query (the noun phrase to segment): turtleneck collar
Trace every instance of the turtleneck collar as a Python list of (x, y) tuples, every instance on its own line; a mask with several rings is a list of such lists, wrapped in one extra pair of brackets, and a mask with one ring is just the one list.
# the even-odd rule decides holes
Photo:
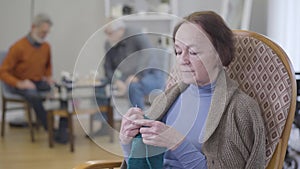
[(188, 89), (187, 87), (187, 92), (192, 95), (197, 97), (197, 96), (199, 97), (212, 96), (213, 93), (216, 85), (216, 82), (215, 82), (202, 86), (198, 86), (193, 84), (189, 85)]

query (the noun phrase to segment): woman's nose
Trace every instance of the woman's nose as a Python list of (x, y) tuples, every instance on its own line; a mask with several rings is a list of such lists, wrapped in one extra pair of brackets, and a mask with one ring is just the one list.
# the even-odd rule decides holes
[(190, 62), (190, 58), (187, 52), (183, 52), (181, 58), (182, 62), (185, 64), (189, 64)]

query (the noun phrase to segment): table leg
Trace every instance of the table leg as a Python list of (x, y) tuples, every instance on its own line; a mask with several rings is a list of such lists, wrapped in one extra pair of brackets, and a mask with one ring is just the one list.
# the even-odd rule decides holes
[(31, 109), (28, 103), (24, 103), (24, 105), (26, 108), (28, 119), (28, 125), (30, 130), (31, 140), (33, 143), (35, 141), (34, 136), (33, 126), (32, 123), (32, 115), (30, 109)]
[(114, 124), (113, 113), (113, 107), (109, 105), (107, 107), (108, 123), (111, 127), (112, 129), (110, 133), (109, 132), (110, 136), (110, 141), (111, 143), (114, 142), (114, 130), (113, 132), (114, 128)]
[(92, 134), (93, 132), (93, 127), (94, 115), (96, 114), (91, 114), (89, 118), (89, 126), (90, 124), (89, 129), (89, 134)]
[(49, 147), (52, 148), (54, 144), (53, 137), (54, 139), (53, 126), (53, 121), (54, 121), (53, 117), (54, 119), (53, 115), (53, 111), (49, 111), (47, 114), (48, 131), (49, 139)]
[(69, 134), (70, 147), (70, 151), (73, 152), (74, 152), (74, 140), (73, 125), (73, 121), (72, 114), (70, 113), (68, 113), (68, 120)]

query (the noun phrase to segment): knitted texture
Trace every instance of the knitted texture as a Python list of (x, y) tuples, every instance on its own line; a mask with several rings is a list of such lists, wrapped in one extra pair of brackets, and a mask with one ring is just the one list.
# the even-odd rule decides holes
[[(138, 134), (133, 140), (132, 142), (130, 155), (128, 160), (127, 169), (163, 169), (163, 160), (165, 148), (148, 145), (144, 144), (142, 139), (141, 134)], [(149, 119), (146, 117), (145, 115), (145, 119)]]

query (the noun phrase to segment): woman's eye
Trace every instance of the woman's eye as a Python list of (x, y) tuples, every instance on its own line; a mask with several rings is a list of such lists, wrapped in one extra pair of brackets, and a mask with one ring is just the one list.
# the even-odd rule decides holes
[(182, 53), (182, 51), (175, 51), (176, 55), (181, 55)]
[(197, 55), (197, 53), (193, 51), (189, 51), (189, 54), (192, 55)]

